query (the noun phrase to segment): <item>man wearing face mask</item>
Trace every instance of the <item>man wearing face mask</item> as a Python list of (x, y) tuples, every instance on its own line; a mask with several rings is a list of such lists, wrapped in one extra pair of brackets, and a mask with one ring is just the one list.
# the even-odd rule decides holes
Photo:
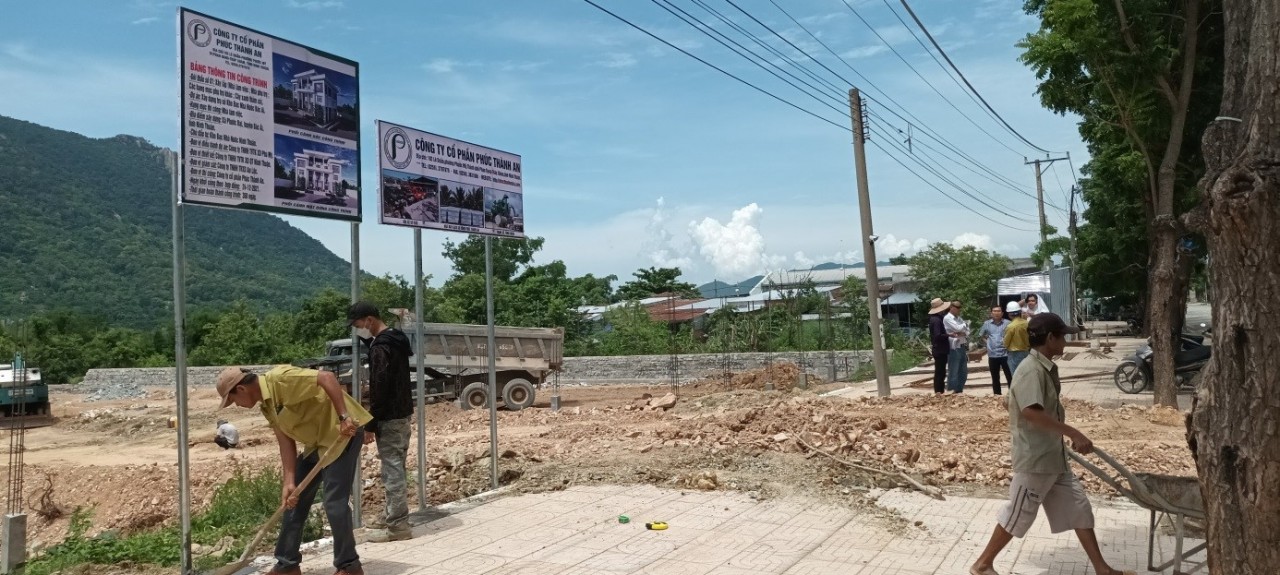
[(371, 534), (370, 541), (394, 541), (408, 539), (412, 536), (408, 518), (406, 475), (406, 462), (410, 431), (410, 418), (414, 411), (409, 361), (413, 353), (410, 341), (402, 331), (386, 326), (375, 306), (366, 302), (357, 302), (349, 308), (347, 316), (349, 325), (355, 328), (360, 339), (373, 341), (369, 346), (370, 390), (370, 411), (374, 419), (365, 427), (376, 439), (381, 465), (381, 473), (386, 493), (386, 509), (382, 517), (369, 521), (369, 526), (384, 532)]

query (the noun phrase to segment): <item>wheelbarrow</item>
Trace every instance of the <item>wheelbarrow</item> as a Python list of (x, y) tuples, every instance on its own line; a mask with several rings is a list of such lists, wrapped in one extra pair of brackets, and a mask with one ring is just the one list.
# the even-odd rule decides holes
[[(1148, 570), (1162, 572), (1174, 566), (1174, 575), (1186, 573), (1182, 569), (1184, 563), (1192, 556), (1206, 548), (1207, 543), (1203, 543), (1184, 551), (1184, 541), (1187, 519), (1203, 521), (1205, 517), (1203, 501), (1197, 478), (1132, 472), (1103, 450), (1095, 446), (1093, 451), (1112, 471), (1099, 467), (1075, 452), (1068, 451), (1069, 456), (1082, 466), (1134, 503), (1150, 511), (1148, 546)], [(1175, 556), (1159, 565), (1155, 565), (1155, 533), (1158, 525), (1164, 518), (1169, 518), (1174, 526)], [(1204, 562), (1191, 565), (1194, 569), (1204, 568)]]

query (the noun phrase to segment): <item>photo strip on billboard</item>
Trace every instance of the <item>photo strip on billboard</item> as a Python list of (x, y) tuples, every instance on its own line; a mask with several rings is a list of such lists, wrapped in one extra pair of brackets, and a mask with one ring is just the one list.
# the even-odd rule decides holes
[(183, 179), (182, 202), (354, 221), (361, 221), (360, 185), (358, 63), (190, 10), (179, 9)]
[(379, 204), (380, 222), (385, 224), (513, 238), (525, 238), (522, 191), (521, 159), (518, 155), (379, 120)]

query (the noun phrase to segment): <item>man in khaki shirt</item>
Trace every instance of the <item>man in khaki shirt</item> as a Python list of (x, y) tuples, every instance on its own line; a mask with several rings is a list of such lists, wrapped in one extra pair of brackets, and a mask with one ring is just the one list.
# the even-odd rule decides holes
[(1120, 571), (1109, 566), (1101, 554), (1094, 530), (1094, 518), (1091, 505), (1080, 483), (1068, 465), (1065, 438), (1071, 439), (1071, 448), (1084, 455), (1092, 451), (1092, 443), (1083, 433), (1065, 423), (1065, 412), (1060, 400), (1061, 386), (1057, 367), (1052, 358), (1061, 355), (1065, 347), (1065, 335), (1078, 333), (1078, 329), (1067, 326), (1057, 314), (1045, 312), (1031, 318), (1026, 327), (1032, 349), (1024, 364), (1014, 375), (1008, 400), (1012, 449), (1013, 477), (1010, 487), (1010, 499), (997, 515), (998, 523), (986, 547), (970, 569), (970, 575), (998, 575), (993, 566), (995, 558), (1014, 537), (1024, 536), (1043, 506), (1053, 534), (1074, 529), (1097, 575), (1134, 575), (1134, 571)]
[[(364, 575), (356, 548), (349, 501), (363, 443), (363, 426), (372, 421), (372, 416), (343, 391), (334, 373), (281, 365), (260, 375), (239, 367), (227, 367), (218, 376), (216, 386), (224, 408), (232, 404), (246, 408), (257, 406), (275, 433), (280, 450), (283, 477), (282, 500), (287, 509), (283, 517), (275, 551), (276, 564), (268, 575), (300, 575), (302, 531), (322, 480), (324, 487), (324, 508), (333, 534), (335, 575)], [(299, 492), (295, 483), (310, 473), (317, 466), (321, 467), (318, 478)], [(349, 437), (349, 441), (339, 454), (322, 461), (321, 456), (328, 448)], [(302, 454), (298, 452), (298, 443), (305, 445)]]

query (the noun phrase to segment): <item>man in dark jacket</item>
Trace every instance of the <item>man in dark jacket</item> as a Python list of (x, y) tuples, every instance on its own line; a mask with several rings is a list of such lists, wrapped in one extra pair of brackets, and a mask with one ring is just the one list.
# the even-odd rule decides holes
[(950, 308), (950, 302), (935, 297), (930, 304), (929, 319), (931, 354), (935, 360), (934, 387), (935, 394), (944, 394), (947, 375), (948, 360), (951, 349), (950, 339), (946, 330), (944, 322), (944, 317)]
[(411, 538), (411, 530), (408, 521), (408, 511), (406, 477), (406, 462), (410, 431), (410, 418), (413, 414), (413, 398), (411, 393), (409, 358), (413, 353), (410, 341), (402, 331), (386, 326), (381, 319), (377, 308), (366, 302), (357, 302), (348, 309), (348, 322), (362, 339), (372, 339), (369, 349), (370, 387), (370, 411), (374, 419), (365, 427), (376, 439), (381, 465), (381, 473), (386, 493), (386, 508), (383, 516), (370, 522), (370, 526), (385, 530), (385, 536), (374, 533), (370, 540), (396, 541)]

